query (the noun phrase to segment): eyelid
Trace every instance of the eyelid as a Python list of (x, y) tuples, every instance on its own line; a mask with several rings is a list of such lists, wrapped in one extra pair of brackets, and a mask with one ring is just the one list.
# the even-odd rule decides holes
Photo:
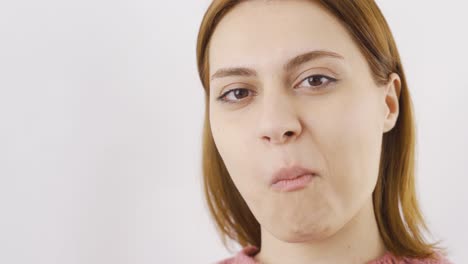
[(295, 85), (292, 87), (296, 88), (299, 87), (300, 84), (304, 82), (308, 79), (315, 76), (320, 76), (326, 78), (328, 82), (325, 86), (329, 85), (331, 83), (336, 82), (339, 80), (337, 79), (324, 74), (311, 74), (309, 75), (308, 75), (300, 81)]
[[(251, 85), (241, 82), (237, 82), (235, 83), (231, 83), (227, 85), (226, 85), (219, 89), (220, 92), (219, 93), (216, 97), (217, 100), (219, 100), (223, 101), (224, 99), (228, 94), (229, 93), (236, 90), (248, 90), (250, 93), (255, 94), (255, 90), (249, 87), (251, 86)], [(228, 103), (232, 103), (227, 101), (226, 101)]]
[[(302, 82), (306, 79), (311, 76), (318, 75), (322, 75), (333, 80), (338, 80), (338, 78), (339, 74), (338, 74), (334, 71), (324, 67), (317, 67), (313, 68), (310, 68), (301, 72), (294, 80), (292, 83), (295, 83), (299, 78), (300, 82), (296, 83), (298, 84)], [(323, 73), (325, 72), (323, 71), (327, 72), (329, 73)], [(296, 85), (293, 86), (296, 87)]]
[(226, 89), (228, 90), (224, 92), (216, 98), (217, 101), (221, 101), (222, 103), (233, 104), (237, 104), (243, 101), (248, 100), (246, 99), (235, 100), (233, 101), (227, 100), (224, 98), (232, 92), (238, 90), (246, 90), (252, 95), (250, 96), (255, 96), (255, 92), (248, 88), (242, 87), (233, 87), (235, 88)]
[[(328, 83), (323, 86), (327, 86), (340, 80), (336, 77), (330, 77), (338, 74), (328, 68), (320, 67), (318, 68), (308, 69), (300, 73), (294, 80), (301, 78), (299, 82), (295, 85), (293, 85), (293, 88), (297, 88), (301, 83), (314, 76), (321, 76), (327, 79)], [(249, 88), (250, 85), (243, 83), (233, 83), (226, 85), (219, 89), (220, 91), (219, 95), (216, 96), (216, 100), (221, 101), (224, 103), (230, 103), (235, 104), (248, 99), (241, 99), (237, 101), (233, 101), (225, 100), (225, 97), (230, 93), (237, 90), (246, 90), (252, 95), (250, 96), (255, 96), (256, 93), (254, 89)], [(332, 74), (318, 72), (318, 70), (327, 71)], [(226, 88), (230, 86), (234, 86), (231, 88)], [(310, 71), (314, 70), (314, 73), (310, 72)], [(307, 75), (303, 73), (308, 72)], [(301, 76), (305, 76), (302, 79)]]
[(218, 97), (223, 95), (228, 92), (232, 90), (239, 89), (250, 89), (248, 84), (240, 82), (235, 82), (237, 83), (231, 83), (227, 85), (225, 85), (219, 89)]

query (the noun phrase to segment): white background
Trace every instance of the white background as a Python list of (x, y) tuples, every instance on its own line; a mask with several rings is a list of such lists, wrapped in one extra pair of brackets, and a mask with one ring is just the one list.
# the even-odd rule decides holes
[[(198, 28), (209, 0), (166, 1), (132, 0), (103, 1), (23, 0), (7, 1), (0, 2), (0, 263), (71, 264), (96, 263), (209, 263), (231, 255), (222, 246), (203, 202), (201, 188), (201, 133), (204, 101), (202, 88), (196, 70), (195, 47)], [(444, 240), (453, 261), (458, 264), (468, 261), (467, 203), (468, 151), (468, 49), (466, 0), (431, 1), (379, 0), (380, 5), (393, 31), (401, 53), (415, 105), (418, 131), (418, 188), (424, 213), (435, 236)]]

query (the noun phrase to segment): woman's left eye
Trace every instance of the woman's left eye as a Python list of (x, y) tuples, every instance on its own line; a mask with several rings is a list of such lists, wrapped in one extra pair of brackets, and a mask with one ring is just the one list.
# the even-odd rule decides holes
[(327, 86), (331, 83), (337, 81), (337, 79), (323, 75), (317, 74), (319, 75), (313, 75), (309, 76), (302, 81), (300, 82), (298, 86), (303, 86), (300, 84), (306, 84), (306, 87), (310, 87), (314, 90), (317, 90), (323, 88)]

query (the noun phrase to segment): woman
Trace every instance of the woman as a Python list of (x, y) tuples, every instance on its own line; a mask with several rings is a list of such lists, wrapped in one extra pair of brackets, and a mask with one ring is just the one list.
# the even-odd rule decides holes
[(416, 199), (414, 177), (414, 158), (415, 140), (413, 112), (402, 64), (391, 32), (377, 5), (372, 0), (308, 1), (214, 0), (204, 16), (198, 37), (197, 54), (199, 74), (205, 91), (206, 105), (203, 151), (203, 169), (205, 193), (209, 208), (226, 245), (226, 237), (236, 241), (244, 248), (234, 256), (218, 263), (449, 263), (436, 243), (427, 243), (422, 232), (427, 230)]

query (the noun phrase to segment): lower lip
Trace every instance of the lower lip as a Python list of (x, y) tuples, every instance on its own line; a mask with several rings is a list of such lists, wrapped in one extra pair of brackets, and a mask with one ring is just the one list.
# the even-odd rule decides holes
[(273, 190), (286, 192), (298, 190), (305, 188), (308, 184), (315, 176), (311, 174), (307, 174), (290, 180), (282, 180), (277, 182), (272, 185)]

